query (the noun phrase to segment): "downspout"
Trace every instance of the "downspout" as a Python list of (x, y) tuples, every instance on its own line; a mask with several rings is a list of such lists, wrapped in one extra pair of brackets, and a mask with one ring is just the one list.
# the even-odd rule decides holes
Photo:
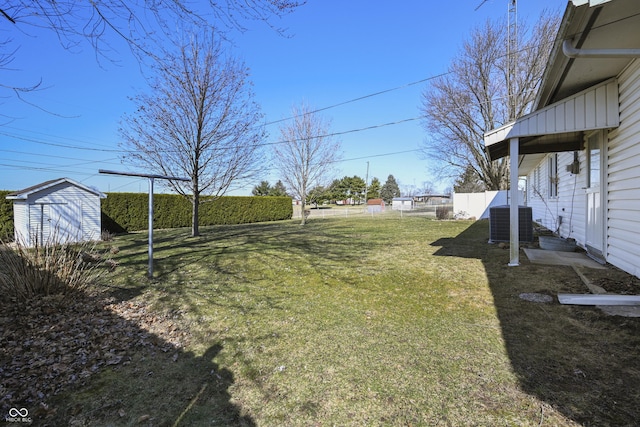
[(604, 59), (611, 58), (640, 58), (640, 49), (576, 49), (573, 45), (571, 40), (565, 39), (562, 46), (564, 55), (570, 58), (600, 58)]

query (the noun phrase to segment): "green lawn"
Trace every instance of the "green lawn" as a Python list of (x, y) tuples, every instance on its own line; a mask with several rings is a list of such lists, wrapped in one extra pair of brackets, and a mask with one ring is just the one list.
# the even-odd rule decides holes
[(607, 317), (594, 308), (531, 303), (518, 298), (519, 292), (582, 292), (580, 280), (570, 268), (533, 266), (524, 259), (521, 267), (507, 267), (509, 252), (488, 244), (487, 222), (437, 221), (415, 216), (388, 215), (312, 220), (302, 228), (296, 221), (206, 228), (198, 238), (189, 238), (189, 230), (155, 231), (155, 278), (147, 281), (147, 234), (120, 235), (111, 244), (121, 249), (114, 258), (120, 265), (106, 280), (107, 290), (120, 299), (149, 303), (159, 313), (172, 314), (191, 335), (187, 348), (152, 354), (132, 348), (130, 360), (91, 377), (89, 385), (59, 394), (55, 400), (58, 420), (83, 425), (256, 425), (260, 426), (465, 425), (495, 426), (582, 425), (632, 425), (640, 416), (637, 406), (640, 377), (638, 320)]

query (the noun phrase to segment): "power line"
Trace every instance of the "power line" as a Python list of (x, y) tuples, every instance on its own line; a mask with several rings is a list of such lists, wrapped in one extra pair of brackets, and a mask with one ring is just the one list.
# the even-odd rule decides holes
[(91, 141), (53, 135), (46, 133), (28, 129), (24, 129), (11, 126), (3, 126), (3, 128), (10, 129), (17, 131), (28, 132), (34, 134), (41, 135), (52, 138), (63, 140), (82, 143), (83, 144), (88, 143), (93, 145), (107, 148), (111, 148), (111, 145), (102, 144)]
[(108, 149), (98, 148), (84, 147), (75, 145), (63, 144), (51, 142), (43, 141), (19, 135), (2, 132), (0, 130), (0, 135), (24, 141), (29, 142), (61, 148), (65, 148), (79, 150), (99, 152), (122, 152), (122, 150)]
[[(50, 154), (46, 154), (36, 153), (21, 151), (14, 150), (0, 149), (0, 152), (4, 152), (32, 156), (63, 159), (66, 160), (70, 160), (85, 161), (89, 163), (94, 162), (87, 159), (83, 158), (63, 156), (59, 156)], [(119, 158), (112, 158), (101, 160), (96, 160), (95, 162), (100, 162), (112, 164), (116, 164), (120, 165), (120, 163), (111, 163), (112, 160), (119, 160)]]
[[(327, 110), (373, 97), (402, 89), (436, 79), (444, 76), (450, 74), (450, 72), (447, 72), (432, 76), (416, 81), (392, 88), (376, 92), (355, 98), (308, 112), (303, 115), (308, 115)], [(297, 115), (265, 123), (264, 126), (268, 126), (274, 124), (294, 119), (302, 115)]]
[[(96, 167), (83, 167), (83, 166), (97, 163), (104, 164), (109, 162), (104, 162), (100, 160), (95, 160), (74, 164), (60, 165), (49, 163), (38, 162), (25, 160), (13, 159), (4, 159), (13, 162), (28, 164), (36, 165), (53, 166), (61, 168), (76, 168), (94, 170)], [(12, 166), (21, 167), (18, 165), (10, 165)]]
[(265, 146), (282, 144), (295, 142), (319, 138), (324, 138), (343, 135), (351, 133), (355, 133), (375, 129), (391, 126), (409, 122), (422, 119), (422, 117), (415, 117), (413, 118), (403, 119), (401, 120), (375, 125), (345, 131), (335, 132), (325, 134), (309, 136), (309, 137), (286, 140), (282, 140), (271, 142), (264, 143), (260, 144), (256, 144), (256, 146)]
[(341, 163), (349, 161), (362, 160), (372, 158), (382, 157), (386, 157), (394, 155), (405, 154), (415, 152), (419, 152), (422, 150), (418, 149), (413, 149), (409, 150), (406, 150), (387, 153), (385, 153), (370, 155), (359, 157), (344, 159), (337, 160), (331, 163)]
[(85, 172), (75, 171), (71, 171), (63, 169), (58, 169), (46, 167), (24, 166), (20, 166), (0, 163), (0, 167), (1, 166), (16, 170), (30, 170), (61, 173), (67, 174), (71, 172), (75, 174), (89, 176), (93, 175), (95, 174)]
[[(0, 131), (0, 135), (32, 143), (61, 148), (97, 152), (101, 152), (118, 153), (124, 155), (128, 153), (134, 153), (135, 151), (130, 150), (107, 148), (97, 148), (94, 146), (109, 147), (106, 145), (91, 142), (68, 138), (37, 132), (34, 133), (55, 138), (94, 145), (89, 147), (71, 144), (66, 144), (42, 140), (17, 134), (9, 133)], [(310, 114), (327, 110), (366, 99), (420, 84), (451, 74), (451, 72), (446, 72), (392, 88), (379, 91), (317, 109), (305, 114)], [(377, 129), (409, 122), (421, 119), (423, 117), (414, 117), (390, 122), (337, 132), (334, 132), (323, 135), (314, 135), (309, 138), (317, 138), (337, 136)], [(0, 151), (13, 152), (20, 154), (48, 156), (48, 157), (82, 161), (86, 159), (70, 157), (11, 151), (13, 150), (0, 150)], [(23, 168), (24, 169), (60, 171), (61, 166), (53, 164), (49, 164), (52, 168), (39, 167)], [(297, 141), (299, 140), (279, 140), (281, 141), (267, 142), (255, 145), (257, 146), (267, 146)], [(293, 116), (288, 118), (272, 121), (265, 124), (265, 126), (293, 119), (301, 116)], [(101, 161), (87, 161), (87, 164), (94, 163), (100, 163)], [(5, 165), (4, 166), (20, 169), (15, 165)], [(109, 159), (101, 162), (109, 165), (108, 161), (117, 159)], [(23, 130), (25, 129), (11, 128), (17, 130)], [(68, 165), (71, 167), (81, 165)], [(166, 150), (167, 153), (174, 150)]]

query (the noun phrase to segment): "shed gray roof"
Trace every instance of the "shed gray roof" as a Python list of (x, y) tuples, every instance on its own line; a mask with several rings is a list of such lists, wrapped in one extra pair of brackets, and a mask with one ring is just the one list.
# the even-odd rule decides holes
[(28, 198), (28, 196), (65, 182), (91, 193), (101, 198), (107, 198), (106, 194), (86, 186), (68, 178), (58, 178), (58, 179), (46, 181), (36, 185), (11, 193), (6, 196), (6, 199), (15, 200), (24, 200)]

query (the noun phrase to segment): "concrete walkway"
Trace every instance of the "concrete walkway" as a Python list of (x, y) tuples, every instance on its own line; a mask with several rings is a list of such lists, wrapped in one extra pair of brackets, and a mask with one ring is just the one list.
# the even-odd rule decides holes
[[(583, 252), (565, 252), (523, 248), (524, 252), (532, 264), (553, 265), (564, 265), (573, 267), (573, 268), (592, 294), (606, 294), (606, 291), (600, 287), (591, 283), (582, 271), (582, 268), (606, 269), (607, 267), (591, 259)], [(628, 317), (640, 317), (640, 306), (620, 305), (597, 305), (595, 306), (608, 315), (614, 315)]]
[(591, 259), (583, 252), (570, 252), (552, 251), (540, 249), (535, 249), (523, 248), (525, 254), (532, 264), (553, 265), (563, 265), (601, 269), (605, 269), (606, 267)]

